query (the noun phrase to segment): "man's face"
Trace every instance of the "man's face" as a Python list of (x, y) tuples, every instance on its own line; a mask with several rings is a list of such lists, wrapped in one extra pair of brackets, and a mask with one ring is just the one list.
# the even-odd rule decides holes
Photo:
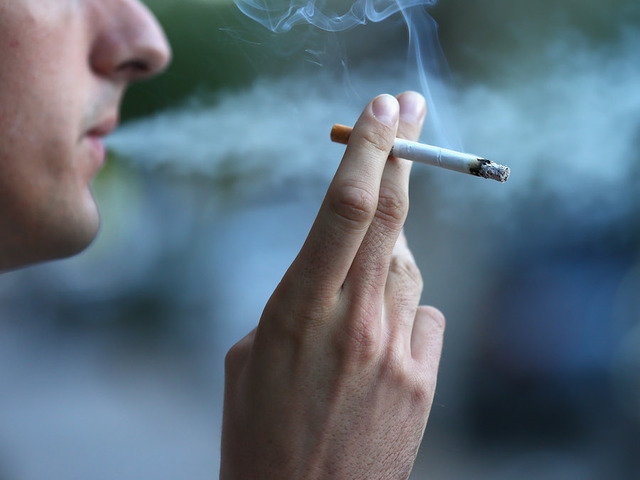
[(101, 138), (116, 128), (120, 100), (129, 81), (156, 73), (167, 65), (170, 53), (164, 34), (151, 15), (137, 0), (0, 0), (0, 270), (32, 262), (74, 254), (93, 241), (99, 226), (99, 214), (89, 184), (106, 158)]

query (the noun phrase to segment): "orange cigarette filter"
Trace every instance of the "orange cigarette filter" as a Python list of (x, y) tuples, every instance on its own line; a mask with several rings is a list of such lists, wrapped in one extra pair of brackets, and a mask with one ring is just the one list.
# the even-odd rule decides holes
[(339, 124), (335, 124), (332, 128), (331, 133), (331, 140), (336, 143), (345, 144), (345, 146), (348, 142), (352, 131), (352, 127), (347, 126)]

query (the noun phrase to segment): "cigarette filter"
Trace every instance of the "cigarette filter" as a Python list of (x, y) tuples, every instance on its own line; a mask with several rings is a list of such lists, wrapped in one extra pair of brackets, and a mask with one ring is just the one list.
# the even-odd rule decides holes
[[(426, 144), (396, 138), (389, 156), (392, 156), (439, 167), (484, 178), (495, 180), (503, 183), (507, 181), (510, 173), (509, 167), (497, 164), (484, 158), (473, 155)], [(352, 131), (351, 127), (335, 124), (331, 131), (331, 140), (337, 143), (347, 144)]]

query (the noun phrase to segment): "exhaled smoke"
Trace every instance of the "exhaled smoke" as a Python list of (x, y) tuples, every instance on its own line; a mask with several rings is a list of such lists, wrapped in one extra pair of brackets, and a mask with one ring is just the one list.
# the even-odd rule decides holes
[[(471, 151), (512, 167), (512, 176), (504, 187), (423, 166), (414, 167), (414, 175), (425, 174), (440, 179), (428, 190), (431, 201), (442, 202), (444, 215), (457, 218), (450, 210), (475, 203), (456, 201), (461, 197), (500, 203), (501, 208), (516, 210), (533, 199), (548, 198), (555, 207), (540, 212), (542, 219), (563, 213), (570, 217), (580, 217), (590, 226), (617, 221), (635, 207), (637, 200), (635, 182), (638, 159), (638, 121), (640, 109), (640, 64), (636, 61), (640, 30), (630, 30), (612, 45), (596, 48), (579, 38), (550, 40), (541, 54), (544, 68), (532, 58), (506, 58), (494, 69), (505, 77), (499, 85), (481, 84), (460, 87), (454, 105), (461, 134)], [(331, 179), (344, 148), (329, 142), (329, 129), (334, 122), (355, 119), (361, 107), (331, 94), (339, 89), (334, 77), (327, 72), (311, 75), (307, 72), (260, 80), (247, 89), (224, 93), (214, 105), (205, 104), (198, 109), (189, 103), (182, 108), (128, 124), (109, 139), (110, 147), (136, 164), (189, 175), (197, 174), (228, 184), (232, 179), (238, 195), (249, 196), (257, 184), (270, 189), (282, 184), (297, 185), (311, 178), (323, 186)], [(359, 68), (353, 72), (354, 80), (369, 93), (381, 85), (393, 85), (397, 80), (395, 70), (402, 61), (374, 74)], [(519, 77), (506, 73), (521, 70), (535, 73)], [(523, 32), (523, 41), (534, 41)]]
[[(461, 143), (452, 122), (447, 113), (445, 84), (449, 74), (447, 64), (441, 49), (437, 34), (437, 24), (429, 14), (426, 8), (435, 4), (438, 0), (356, 0), (351, 2), (319, 0), (234, 0), (239, 9), (246, 15), (274, 33), (286, 33), (300, 25), (310, 25), (326, 32), (343, 32), (358, 26), (370, 23), (379, 23), (394, 17), (401, 18), (405, 23), (408, 34), (407, 39), (409, 62), (406, 69), (416, 76), (413, 88), (420, 90), (427, 100), (429, 115), (427, 121), (427, 129), (431, 136), (428, 141), (452, 148), (461, 149)], [(301, 45), (299, 46), (313, 52), (323, 51), (322, 47), (317, 45)], [(311, 37), (306, 36), (307, 41), (312, 42)], [(405, 52), (398, 52), (398, 57), (402, 56)], [(348, 65), (345, 58), (341, 64)], [(402, 72), (397, 72), (399, 78)]]
[[(534, 54), (515, 47), (512, 53), (494, 51), (495, 59), (488, 54), (490, 75), (475, 83), (460, 85), (453, 103), (458, 128), (469, 150), (511, 167), (512, 176), (504, 186), (420, 165), (414, 167), (414, 205), (420, 205), (419, 191), (439, 208), (448, 221), (466, 222), (458, 210), (468, 207), (470, 216), (477, 214), (477, 201), (498, 205), (507, 226), (521, 219), (529, 223), (534, 213), (521, 214), (523, 209), (536, 206), (535, 216), (551, 227), (554, 217), (577, 218), (588, 228), (617, 224), (640, 208), (637, 185), (637, 171), (639, 167), (640, 69), (637, 51), (640, 40), (640, 26), (623, 27), (618, 37), (607, 43), (597, 42), (572, 30), (568, 15), (559, 36), (541, 36), (536, 28), (515, 30), (514, 44), (536, 46)], [(206, 98), (156, 116), (127, 124), (109, 139), (109, 147), (135, 164), (191, 177), (201, 176), (225, 185), (242, 198), (251, 198), (257, 187), (278, 192), (284, 183), (289, 192), (299, 185), (305, 188), (313, 180), (320, 190), (329, 182), (345, 149), (328, 141), (331, 124), (355, 121), (364, 102), (346, 101), (334, 76), (327, 70), (306, 69), (258, 78), (249, 88), (222, 91), (213, 103)], [(385, 56), (365, 65), (355, 65), (350, 75), (365, 96), (381, 90), (393, 91), (405, 62)], [(474, 10), (460, 12), (457, 19), (467, 27), (483, 30), (484, 23)], [(421, 181), (423, 174), (438, 179), (426, 188)], [(364, 29), (365, 39), (376, 30)], [(217, 188), (221, 196), (230, 192)]]

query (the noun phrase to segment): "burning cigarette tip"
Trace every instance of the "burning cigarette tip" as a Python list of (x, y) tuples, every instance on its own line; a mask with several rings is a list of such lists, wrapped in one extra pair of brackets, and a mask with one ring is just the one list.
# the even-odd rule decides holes
[(498, 164), (480, 157), (478, 169), (471, 168), (470, 173), (477, 176), (498, 181), (502, 183), (506, 182), (508, 180), (510, 173), (510, 168), (506, 166)]
[[(401, 139), (396, 139), (390, 155), (396, 157), (427, 164), (484, 178), (498, 181), (502, 183), (506, 182), (510, 174), (509, 167), (495, 163), (486, 159), (473, 155)], [(331, 131), (331, 141), (347, 145), (353, 128), (335, 123)]]

